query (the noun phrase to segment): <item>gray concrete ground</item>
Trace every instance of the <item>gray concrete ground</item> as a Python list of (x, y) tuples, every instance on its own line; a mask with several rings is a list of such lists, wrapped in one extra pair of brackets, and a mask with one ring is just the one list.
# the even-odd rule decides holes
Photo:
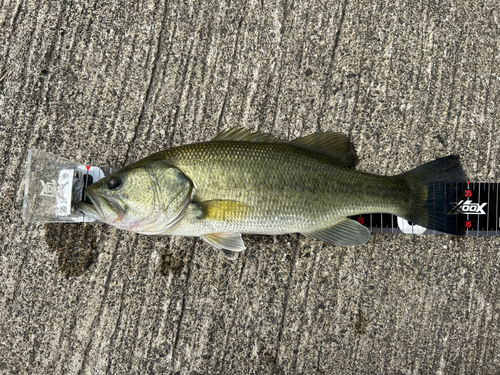
[(497, 1), (406, 2), (402, 1), (178, 1), (7, 1), (0, 1), (0, 255), (0, 374), (44, 374), (157, 373), (174, 374), (347, 374), (351, 373), (488, 374), (500, 372), (499, 237), (375, 235), (362, 247), (336, 248), (299, 235), (270, 237), (244, 236), (249, 249), (232, 264), (197, 239), (137, 236), (102, 225), (25, 225), (21, 220), (27, 150), (33, 146), (86, 164), (120, 166), (164, 148), (212, 138), (220, 130), (235, 126), (258, 129), (287, 140), (317, 131), (339, 131), (351, 136), (360, 157), (359, 169), (382, 174), (398, 173), (452, 152), (461, 155), (467, 176), (473, 181), (500, 181), (500, 48), (500, 7)]

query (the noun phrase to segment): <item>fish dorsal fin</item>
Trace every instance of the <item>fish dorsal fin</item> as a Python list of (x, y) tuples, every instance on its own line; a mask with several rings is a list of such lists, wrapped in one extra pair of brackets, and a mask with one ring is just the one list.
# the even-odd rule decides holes
[(349, 138), (341, 133), (331, 132), (325, 133), (316, 133), (290, 141), (289, 143), (300, 147), (309, 149), (329, 156), (337, 164), (345, 167), (354, 166), (357, 162), (357, 155)]
[(259, 132), (253, 132), (249, 130), (241, 128), (232, 128), (219, 133), (212, 141), (240, 141), (262, 143), (287, 143), (327, 155), (338, 165), (347, 167), (354, 166), (357, 162), (357, 157), (350, 139), (346, 136), (340, 133), (331, 132), (323, 133), (316, 133), (287, 142), (282, 140), (277, 139), (270, 135)]
[(270, 135), (259, 132), (260, 131), (253, 132), (249, 130), (241, 128), (233, 128), (220, 132), (212, 141), (240, 141), (262, 143), (283, 143), (284, 141), (277, 139)]
[(336, 246), (356, 246), (364, 244), (368, 241), (370, 232), (366, 227), (353, 220), (345, 218), (338, 223), (331, 227), (310, 233), (304, 233), (304, 234), (326, 242)]

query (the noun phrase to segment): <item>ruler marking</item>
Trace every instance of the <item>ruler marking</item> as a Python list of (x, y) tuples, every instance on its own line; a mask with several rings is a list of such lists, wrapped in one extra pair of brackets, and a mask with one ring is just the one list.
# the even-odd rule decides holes
[[(477, 230), (476, 228), (477, 236), (479, 233), (480, 221), (480, 217), (481, 216), (477, 215)], [(479, 181), (478, 186), (478, 205), (480, 202), (481, 193), (480, 184), (481, 184)], [(475, 182), (474, 185), (475, 187)]]
[[(458, 202), (458, 183), (456, 183), (455, 186), (455, 202)], [(458, 220), (455, 220), (456, 224), (457, 226), (458, 224)], [(463, 185), (463, 183), (460, 184)]]
[[(452, 183), (449, 184), (446, 182), (443, 183), (444, 187), (444, 201), (443, 214), (445, 218), (445, 222), (447, 222), (447, 220), (446, 216), (448, 213), (447, 201), (448, 197), (448, 190), (447, 188), (451, 189), (452, 188), (451, 185)], [(457, 221), (455, 218), (455, 226), (457, 225), (456, 222)], [(436, 234), (436, 231), (434, 231), (434, 234)]]
[[(435, 216), (436, 212), (436, 209), (435, 205), (436, 199), (435, 193), (436, 195), (436, 187), (435, 183), (433, 183), (432, 187), (432, 191), (433, 197), (432, 195), (433, 204), (433, 208), (432, 208), (434, 212), (433, 212)], [(413, 231), (412, 229), (412, 233), (413, 235)], [(432, 230), (433, 232), (435, 231), (433, 230)]]
[[(458, 193), (459, 187), (460, 185), (460, 189), (463, 190), (463, 182), (457, 183), (459, 182), (455, 183), (455, 202), (458, 202)], [(456, 225), (458, 226), (460, 222), (458, 219), (458, 214), (457, 217), (455, 221)]]
[[(487, 210), (486, 230), (486, 234), (488, 237), (489, 233), (488, 234), (489, 227), (489, 214), (490, 208), (489, 206)], [(490, 196), (491, 184), (488, 184), (488, 202), (490, 202)]]
[[(470, 190), (470, 187), (468, 181), (467, 184), (467, 190)], [(466, 236), (470, 235), (469, 234), (469, 228), (467, 228)], [(467, 217), (467, 221), (469, 221), (469, 214), (467, 214), (466, 217)]]

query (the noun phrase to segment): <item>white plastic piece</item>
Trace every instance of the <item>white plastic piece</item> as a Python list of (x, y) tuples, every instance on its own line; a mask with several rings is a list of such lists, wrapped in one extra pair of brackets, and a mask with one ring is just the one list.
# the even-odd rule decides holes
[(426, 228), (415, 224), (411, 224), (406, 220), (398, 216), (397, 220), (399, 229), (404, 233), (407, 234), (422, 234), (428, 229)]

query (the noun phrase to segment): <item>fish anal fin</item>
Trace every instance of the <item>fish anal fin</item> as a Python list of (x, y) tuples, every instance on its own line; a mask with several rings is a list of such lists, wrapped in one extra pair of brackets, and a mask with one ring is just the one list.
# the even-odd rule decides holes
[(232, 200), (212, 200), (208, 201), (205, 201), (198, 203), (201, 211), (201, 218), (210, 220), (219, 221), (228, 221), (233, 220), (240, 219), (244, 217), (248, 211), (249, 207), (247, 204), (240, 202)]
[(370, 231), (364, 226), (353, 220), (347, 218), (342, 220), (334, 226), (310, 233), (304, 233), (304, 234), (336, 246), (358, 246), (367, 243), (369, 239)]
[(346, 167), (353, 166), (357, 163), (357, 156), (352, 144), (352, 143), (348, 137), (340, 133), (332, 132), (325, 133), (316, 133), (290, 141), (289, 144), (312, 150), (329, 156), (338, 165)]
[(211, 233), (202, 235), (201, 237), (205, 242), (218, 249), (224, 249), (229, 250), (235, 252), (240, 252), (245, 250), (245, 246), (243, 241), (239, 232), (221, 232), (217, 233)]

